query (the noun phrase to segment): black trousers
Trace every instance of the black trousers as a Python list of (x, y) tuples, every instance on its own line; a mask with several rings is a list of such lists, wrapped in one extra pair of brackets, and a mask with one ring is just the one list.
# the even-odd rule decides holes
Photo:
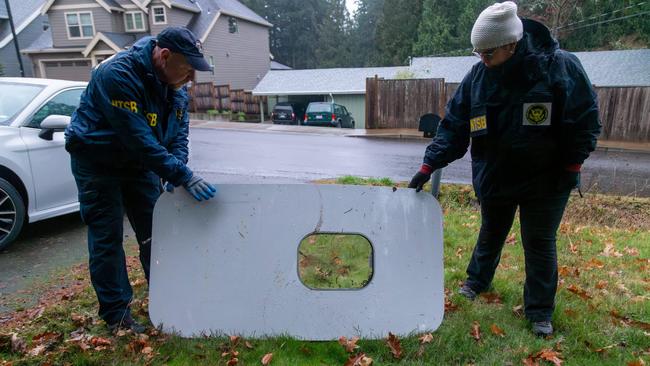
[(526, 278), (524, 288), (524, 312), (529, 321), (550, 321), (554, 310), (558, 276), (556, 242), (556, 234), (569, 197), (569, 191), (540, 199), (524, 200), (509, 204), (481, 203), (482, 223), (477, 242), (467, 269), (468, 278), (466, 282), (476, 293), (484, 291), (490, 286), (500, 259), (502, 249), (513, 222), (517, 207), (520, 211), (521, 233), (524, 250)]
[(89, 266), (91, 281), (99, 301), (99, 316), (110, 324), (118, 322), (129, 313), (129, 305), (132, 299), (132, 289), (129, 281), (123, 244), (123, 222), (125, 212), (135, 232), (139, 247), (139, 258), (148, 281), (149, 277), (152, 228), (152, 218), (154, 206), (161, 193), (160, 179), (152, 172), (130, 166), (119, 166), (96, 163), (72, 154), (71, 161), (72, 172), (78, 187), (81, 217), (88, 229)]

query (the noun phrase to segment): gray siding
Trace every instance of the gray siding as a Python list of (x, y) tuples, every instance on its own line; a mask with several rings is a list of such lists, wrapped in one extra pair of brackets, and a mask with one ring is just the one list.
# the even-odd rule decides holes
[[(52, 30), (53, 45), (55, 48), (78, 47), (84, 47), (89, 43), (90, 39), (76, 39), (72, 40), (68, 39), (64, 13), (69, 12), (74, 12), (74, 10), (50, 10), (48, 13)], [(114, 18), (111, 13), (102, 8), (93, 8), (89, 9), (80, 9), (79, 11), (83, 12), (88, 11), (92, 12), (95, 32), (105, 31), (114, 32)], [(55, 4), (59, 4), (58, 0)]]
[(105, 43), (101, 41), (99, 41), (92, 50), (93, 51), (115, 51)]
[[(3, 66), (5, 76), (20, 76), (20, 69), (13, 40), (0, 50), (0, 62)], [(19, 48), (22, 49), (26, 48), (35, 41), (43, 31), (43, 21), (47, 18), (44, 16), (39, 16), (28, 26), (19, 33), (17, 37), (18, 37)], [(21, 55), (26, 78), (34, 75), (31, 60), (28, 55)]]
[(269, 37), (268, 28), (263, 26), (240, 19), (238, 19), (239, 33), (229, 34), (228, 23), (229, 16), (221, 15), (205, 42), (203, 46), (206, 59), (212, 56), (215, 64), (215, 71), (214, 75), (208, 72), (197, 72), (197, 82), (213, 81), (218, 84), (230, 84), (232, 89), (239, 89), (252, 90), (268, 71), (270, 66), (269, 53)]
[(153, 6), (164, 6), (161, 1), (153, 1), (149, 6), (149, 22), (150, 32), (152, 36), (156, 36), (159, 33), (165, 28), (171, 26), (187, 26), (191, 20), (196, 14), (191, 12), (175, 8), (169, 8), (165, 6), (166, 16), (167, 24), (153, 25), (153, 10), (150, 8)]
[[(120, 33), (124, 33), (125, 29), (124, 14), (120, 12), (115, 12), (111, 14), (111, 18), (112, 24), (110, 32)], [(144, 14), (144, 15), (146, 19), (146, 14)]]
[[(39, 61), (43, 61), (61, 59), (79, 59), (83, 58), (81, 53), (53, 53), (49, 54), (32, 54), (33, 70), (33, 75), (36, 77), (43, 77), (40, 72), (39, 65)], [(90, 66), (86, 67), (66, 67), (65, 70), (57, 71), (55, 76), (59, 77), (62, 76), (70, 80), (88, 80), (90, 76)]]

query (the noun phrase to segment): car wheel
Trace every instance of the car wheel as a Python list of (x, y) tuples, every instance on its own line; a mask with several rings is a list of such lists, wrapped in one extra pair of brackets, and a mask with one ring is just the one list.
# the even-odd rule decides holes
[(342, 124), (341, 120), (338, 120), (336, 124), (335, 125), (336, 128), (342, 128)]
[(7, 181), (0, 178), (0, 249), (2, 249), (13, 241), (21, 231), (25, 218), (25, 206), (22, 198), (16, 189)]

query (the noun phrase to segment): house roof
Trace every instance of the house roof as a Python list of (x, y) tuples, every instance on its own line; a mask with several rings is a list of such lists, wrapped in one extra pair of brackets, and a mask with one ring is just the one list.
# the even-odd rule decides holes
[[(639, 49), (637, 50), (599, 51), (585, 52), (575, 52), (574, 54), (578, 57), (593, 85), (611, 87), (622, 86), (650, 86), (650, 49)], [(411, 70), (417, 78), (445, 78), (446, 82), (460, 83), (465, 75), (478, 60), (475, 56), (466, 56), (464, 57), (417, 57), (412, 59)]]
[[(40, 15), (39, 10), (46, 0), (9, 0), (13, 20), (17, 35), (18, 34)], [(9, 22), (1, 22), (3, 23), (0, 27), (0, 48), (2, 48), (13, 39), (10, 27)], [(0, 8), (0, 16), (1, 18), (3, 13), (8, 19), (8, 13), (3, 0), (2, 0)]]
[(122, 51), (131, 45), (135, 42), (136, 38), (133, 34), (120, 33), (108, 32), (97, 32), (91, 41), (85, 48), (82, 53), (83, 53), (84, 57), (89, 57), (88, 56), (100, 41), (101, 41), (107, 45), (116, 52)]
[(341, 68), (297, 70), (270, 70), (253, 90), (253, 95), (310, 95), (335, 94), (365, 94), (366, 86), (366, 78), (377, 76), (384, 78), (393, 78), (399, 71), (408, 71), (408, 67), (377, 67), (375, 68)]
[(273, 26), (263, 18), (247, 7), (236, 0), (181, 0), (184, 1), (194, 1), (201, 11), (198, 15), (194, 17), (188, 25), (188, 28), (198, 36), (202, 42), (205, 42), (210, 32), (221, 15), (233, 16), (239, 18), (258, 24), (269, 27)]
[(0, 19), (8, 19), (8, 14), (5, 2), (3, 1), (1, 2), (0, 3)]
[(270, 69), (273, 70), (291, 70), (292, 68), (288, 66), (283, 64), (276, 61), (271, 61), (270, 64)]

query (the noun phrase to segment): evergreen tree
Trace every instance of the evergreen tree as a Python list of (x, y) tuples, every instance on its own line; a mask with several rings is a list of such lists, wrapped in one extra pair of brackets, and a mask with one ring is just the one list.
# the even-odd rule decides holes
[(357, 0), (357, 9), (354, 15), (352, 27), (350, 31), (351, 53), (350, 65), (359, 67), (366, 66), (373, 66), (378, 64), (377, 39), (377, 25), (382, 13), (384, 0)]
[(325, 9), (320, 20), (320, 24), (317, 25), (317, 42), (314, 47), (316, 60), (318, 67), (342, 67), (350, 65), (350, 40), (348, 36), (350, 29), (349, 14), (345, 4), (345, 0), (322, 0), (325, 5)]
[(382, 65), (392, 66), (408, 64), (412, 49), (417, 37), (417, 32), (421, 18), (422, 6), (423, 0), (385, 0), (383, 5), (382, 16), (378, 24), (377, 35), (378, 63)]

